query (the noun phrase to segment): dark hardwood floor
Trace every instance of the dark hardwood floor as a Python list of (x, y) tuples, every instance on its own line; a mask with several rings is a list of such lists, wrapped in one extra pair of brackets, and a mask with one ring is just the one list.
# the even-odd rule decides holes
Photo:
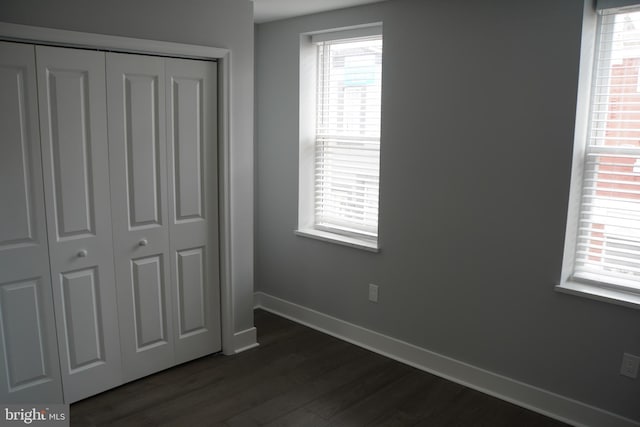
[(78, 426), (254, 426), (486, 426), (561, 426), (565, 424), (397, 362), (266, 312), (257, 309), (255, 319), (259, 335), (260, 347), (233, 356), (213, 355), (173, 368), (76, 403), (71, 406), (71, 426)]

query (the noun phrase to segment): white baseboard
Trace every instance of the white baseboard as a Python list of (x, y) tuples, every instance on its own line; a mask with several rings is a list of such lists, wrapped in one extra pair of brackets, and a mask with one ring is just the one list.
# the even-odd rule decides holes
[(279, 298), (260, 292), (255, 292), (255, 308), (260, 308), (367, 349), (414, 367), (479, 391), (567, 423), (578, 426), (639, 427), (640, 423), (607, 411), (581, 402), (480, 368), (396, 339)]
[(238, 332), (234, 334), (234, 348), (236, 354), (250, 349), (258, 346), (259, 344), (257, 341), (257, 331), (255, 327), (253, 327), (242, 331)]

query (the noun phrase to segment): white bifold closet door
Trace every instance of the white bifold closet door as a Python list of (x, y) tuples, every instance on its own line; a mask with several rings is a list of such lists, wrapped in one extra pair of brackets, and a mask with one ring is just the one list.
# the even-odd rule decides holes
[(37, 94), (34, 46), (0, 42), (0, 184), (0, 371), (0, 403), (26, 403), (35, 402), (62, 403), (62, 394), (49, 268), (41, 161), (40, 136), (38, 125)]
[(169, 272), (169, 228), (167, 192), (165, 114), (164, 59), (156, 57), (109, 53), (107, 57), (108, 112), (109, 116), (111, 189), (115, 260), (124, 375), (125, 382), (174, 365), (171, 283)]
[(216, 97), (216, 63), (110, 53), (107, 57), (107, 77), (112, 213), (120, 331), (125, 382), (194, 358), (220, 350), (217, 190)]
[(166, 59), (165, 63), (168, 163), (170, 254), (171, 281), (173, 285), (175, 362), (180, 363), (221, 350), (220, 295), (219, 272), (217, 125), (217, 64), (213, 62), (175, 59)]
[(218, 241), (217, 71), (215, 62), (123, 54), (0, 42), (0, 135), (2, 146), (0, 161), (0, 370), (0, 401), (7, 403), (54, 403), (63, 401), (70, 403), (177, 364), (221, 350), (219, 262)]
[(65, 401), (72, 402), (121, 384), (121, 364), (114, 270), (110, 206), (105, 74), (105, 53), (38, 46), (36, 49), (43, 163), (52, 285)]

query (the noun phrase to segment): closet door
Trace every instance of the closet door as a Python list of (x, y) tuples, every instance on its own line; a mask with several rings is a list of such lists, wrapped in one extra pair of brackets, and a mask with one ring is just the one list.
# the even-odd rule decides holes
[(107, 80), (112, 213), (120, 334), (125, 382), (172, 366), (174, 361), (172, 334), (173, 329), (169, 267), (169, 234), (167, 209), (164, 60), (157, 57), (122, 54), (107, 54)]
[(78, 50), (37, 46), (36, 51), (43, 161), (52, 283), (65, 401), (72, 402), (118, 385), (122, 383), (111, 230), (105, 90), (105, 62), (103, 53)]
[(35, 402), (62, 403), (62, 397), (48, 257), (38, 121), (34, 46), (0, 42), (0, 144), (2, 152), (0, 159), (0, 371), (0, 403), (24, 403)]
[(216, 90), (217, 86), (216, 63), (203, 61), (171, 59), (166, 59), (167, 136), (168, 142), (170, 246), (170, 263), (174, 301), (174, 319), (176, 364), (221, 350), (218, 230), (217, 127)]

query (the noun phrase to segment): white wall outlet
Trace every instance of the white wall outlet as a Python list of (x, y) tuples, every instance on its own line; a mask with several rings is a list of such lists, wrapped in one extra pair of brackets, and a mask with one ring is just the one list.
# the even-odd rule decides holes
[(377, 303), (378, 301), (378, 297), (379, 289), (377, 285), (373, 284), (369, 284), (369, 296), (368, 294), (369, 301)]
[(627, 377), (632, 378), (637, 378), (640, 364), (640, 357), (628, 353), (624, 353), (623, 355), (621, 368), (620, 370), (620, 374)]

